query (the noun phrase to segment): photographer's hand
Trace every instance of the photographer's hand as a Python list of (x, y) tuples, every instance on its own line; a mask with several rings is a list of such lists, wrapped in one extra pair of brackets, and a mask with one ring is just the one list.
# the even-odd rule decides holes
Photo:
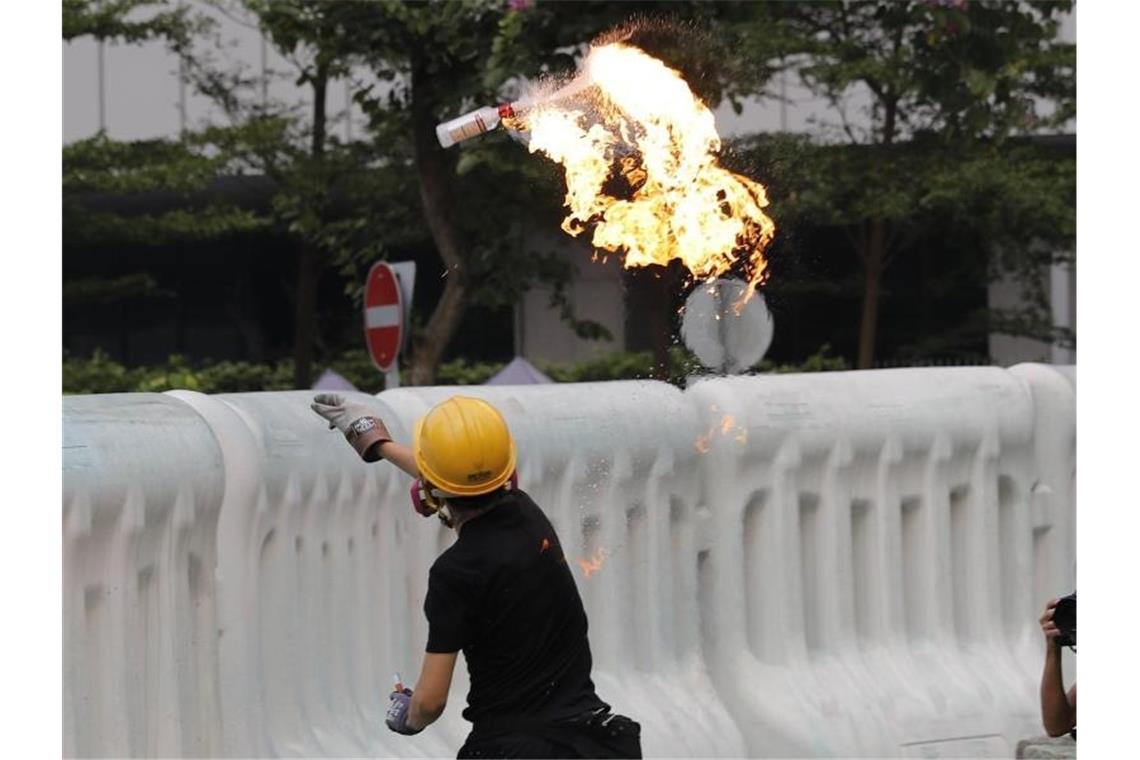
[(1047, 734), (1053, 737), (1061, 736), (1076, 725), (1076, 686), (1075, 681), (1068, 694), (1064, 691), (1062, 671), (1062, 649), (1057, 640), (1061, 633), (1053, 620), (1054, 612), (1058, 600), (1054, 599), (1047, 603), (1039, 622), (1046, 641), (1046, 653), (1040, 687), (1042, 722)]
[(1057, 637), (1062, 633), (1053, 620), (1054, 611), (1059, 599), (1052, 599), (1047, 604), (1043, 613), (1039, 619), (1040, 626), (1045, 637), (1048, 650), (1054, 650), (1059, 651), (1060, 647), (1057, 641)]

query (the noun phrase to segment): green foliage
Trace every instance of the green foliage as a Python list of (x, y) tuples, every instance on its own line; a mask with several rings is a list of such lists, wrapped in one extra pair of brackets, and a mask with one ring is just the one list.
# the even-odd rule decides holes
[(163, 140), (115, 141), (102, 133), (65, 145), (63, 149), (63, 190), (65, 194), (92, 192), (131, 194), (159, 190), (178, 192), (201, 191), (225, 169), (226, 159), (220, 156), (208, 156), (201, 151), (199, 141), (189, 137), (182, 141)]
[(555, 363), (538, 363), (538, 368), (556, 382), (591, 382), (624, 379), (647, 379), (653, 376), (654, 360), (652, 352), (626, 352), (608, 354), (571, 364)]
[(115, 278), (92, 277), (72, 279), (64, 282), (62, 290), (63, 301), (69, 306), (115, 302), (129, 298), (172, 298), (175, 294), (171, 291), (160, 288), (150, 274), (144, 272), (131, 274)]
[[(206, 196), (207, 187), (226, 169), (229, 158), (210, 151), (207, 141), (199, 135), (190, 135), (180, 140), (115, 141), (100, 133), (95, 136), (66, 145), (63, 150), (63, 224), (65, 245), (127, 245), (138, 244), (156, 246), (191, 240), (208, 240), (266, 228), (268, 221), (252, 211)], [(127, 197), (155, 196), (158, 192), (166, 196), (166, 210), (142, 211), (130, 215), (101, 210), (99, 199), (109, 194)]]
[(333, 370), (357, 388), (368, 393), (375, 393), (384, 389), (384, 377), (375, 367), (366, 350), (360, 349), (354, 349), (343, 352), (327, 361), (316, 374), (319, 375), (326, 368)]
[(831, 348), (829, 344), (824, 344), (812, 355), (799, 364), (789, 363), (777, 364), (768, 359), (764, 359), (757, 368), (757, 372), (777, 374), (834, 371), (842, 371), (850, 368), (846, 360), (842, 357), (830, 356)]
[[(140, 392), (159, 392), (175, 389), (195, 390), (205, 393), (229, 393), (286, 390), (293, 389), (293, 368), (290, 359), (273, 363), (225, 362), (192, 364), (185, 356), (173, 355), (160, 365), (126, 368), (98, 350), (89, 358), (63, 357), (63, 393), (69, 394)], [(653, 355), (649, 352), (626, 352), (609, 354), (575, 363), (539, 363), (539, 369), (557, 382), (592, 382), (632, 379), (649, 379), (655, 376)], [(350, 350), (319, 364), (319, 372), (327, 368), (335, 371), (360, 390), (369, 393), (377, 393), (384, 389), (384, 379), (363, 350)], [(460, 358), (441, 364), (438, 385), (475, 385), (484, 383), (503, 368), (503, 363), (469, 361)], [(842, 358), (829, 356), (827, 345), (800, 364), (773, 364), (765, 359), (755, 371), (775, 373), (847, 370), (847, 364)], [(670, 351), (669, 382), (683, 387), (690, 376), (704, 372), (693, 356), (683, 348), (675, 347)]]
[[(577, 318), (565, 290), (574, 269), (530, 244), (535, 229), (556, 229), (562, 200), (559, 173), (498, 133), (441, 152), (431, 131), (437, 121), (517, 93), (519, 78), (570, 72), (586, 43), (604, 33), (636, 43), (677, 67), (710, 104), (765, 92), (775, 71), (785, 67), (838, 107), (833, 132), (847, 145), (817, 144), (798, 136), (758, 136), (725, 152), (738, 168), (765, 182), (782, 235), (799, 225), (834, 225), (847, 231), (853, 252), (866, 257), (870, 221), (886, 223), (884, 266), (930, 231), (958, 242), (964, 256), (984, 258), (978, 277), (1014, 273), (1024, 281), (1030, 303), (1016, 314), (994, 315), (993, 325), (1027, 334), (1052, 334), (1039, 277), (1042, 265), (1074, 246), (1075, 161), (1048, 156), (1011, 138), (1063, 125), (1075, 112), (1075, 48), (1055, 42), (1058, 16), (1071, 2), (816, 2), (806, 3), (602, 2), (509, 4), (500, 0), (449, 0), (434, 3), (247, 0), (226, 5), (258, 25), (278, 52), (296, 64), (295, 80), (317, 93), (354, 67), (367, 66), (379, 84), (351, 81), (352, 97), (368, 116), (369, 132), (350, 144), (328, 134), (323, 110), (300, 115), (285, 104), (263, 101), (258, 80), (240, 66), (227, 67), (212, 57), (208, 23), (174, 0), (64, 0), (64, 39), (166, 40), (180, 54), (193, 87), (219, 105), (228, 121), (174, 141), (117, 142), (100, 135), (65, 147), (63, 182), (65, 243), (164, 245), (274, 228), (286, 232), (344, 277), (346, 291), (358, 294), (365, 265), (399, 248), (449, 244), (457, 257), (439, 268), (464, 285), (463, 303), (501, 308), (538, 282), (552, 288), (552, 305), (582, 338), (610, 338), (601, 326)], [(272, 204), (265, 215), (221, 201), (208, 192), (215, 177), (259, 174), (271, 182)], [(65, 296), (95, 301), (156, 294), (143, 280), (68, 284)], [(174, 198), (165, 208), (128, 215), (98, 211), (102, 194)], [(651, 360), (624, 356), (565, 377), (602, 378), (654, 372)], [(861, 87), (874, 95), (866, 132), (850, 122), (838, 106)], [(438, 382), (472, 382), (490, 369), (452, 363), (440, 366)], [(365, 357), (345, 355), (342, 375), (374, 385), (377, 375)], [(218, 383), (273, 383), (271, 376), (255, 374)], [(82, 371), (111, 373), (105, 361)]]
[(130, 392), (136, 388), (138, 381), (136, 370), (129, 370), (122, 365), (112, 360), (98, 348), (90, 359), (77, 359), (64, 356), (62, 368), (63, 394), (90, 393), (107, 393)]
[(98, 349), (90, 359), (83, 359), (65, 356), (63, 362), (63, 390), (64, 394), (134, 392), (159, 392), (175, 389), (195, 390), (205, 393), (222, 393), (292, 389), (292, 370), (290, 362), (279, 362), (275, 364), (259, 364), (243, 362), (224, 362), (194, 366), (185, 356), (173, 355), (162, 365), (127, 368), (111, 359)]
[[(951, 2), (875, 0), (864, 2), (770, 3), (753, 5), (754, 15), (743, 24), (741, 53), (752, 59), (777, 61), (796, 72), (805, 85), (837, 106), (843, 135), (856, 142), (890, 142), (897, 137), (932, 130), (948, 141), (986, 137), (997, 139), (1031, 130), (1063, 126), (1075, 113), (1075, 45), (1058, 41), (1059, 16), (1072, 10), (1072, 1), (1050, 0), (1017, 3), (996, 1)], [(848, 122), (839, 109), (843, 99), (859, 86), (873, 94), (872, 130), (865, 133)], [(1040, 110), (1037, 99), (1053, 104), (1053, 112)]]
[(65, 201), (65, 228), (68, 232), (64, 241), (70, 245), (135, 245), (164, 246), (176, 243), (215, 240), (226, 236), (265, 229), (269, 224), (264, 218), (253, 212), (220, 204), (212, 204), (198, 210), (176, 209), (164, 213), (127, 216), (111, 213), (92, 212), (82, 208), (69, 208)]
[[(437, 246), (451, 277), (464, 285), (462, 303), (494, 307), (512, 303), (537, 281), (550, 287), (552, 305), (580, 337), (611, 339), (603, 326), (577, 317), (565, 289), (575, 272), (567, 263), (526, 243), (542, 221), (554, 230), (561, 203), (560, 176), (499, 134), (444, 153), (434, 143), (434, 123), (476, 105), (497, 100), (517, 81), (512, 77), (574, 66), (573, 48), (637, 14), (670, 16), (667, 22), (642, 21), (620, 33), (639, 35), (636, 42), (668, 56), (697, 82), (705, 82), (715, 103), (725, 76), (696, 69), (722, 57), (700, 54), (696, 41), (712, 39), (698, 28), (722, 12), (708, 3), (539, 4), (517, 11), (499, 0), (451, 0), (435, 3), (371, 2), (318, 3), (301, 0), (243, 0), (225, 9), (257, 24), (276, 50), (297, 66), (296, 83), (310, 85), (317, 103), (331, 81), (363, 63), (382, 84), (352, 82), (353, 98), (368, 114), (370, 135), (349, 145), (328, 134), (322, 107), (304, 115), (262, 97), (260, 83), (243, 68), (218, 59), (216, 43), (190, 15), (179, 15), (184, 33), (177, 47), (191, 86), (217, 104), (229, 120), (176, 142), (116, 143), (101, 136), (69, 147), (65, 154), (65, 225), (69, 243), (172, 243), (273, 226), (290, 234), (345, 276), (347, 292), (358, 293), (365, 266), (408, 240)], [(71, 3), (68, 31), (136, 41), (175, 32), (172, 18), (155, 14), (145, 32), (128, 24), (164, 4), (127, 0)], [(268, 216), (201, 200), (207, 184), (214, 177), (237, 173), (262, 175), (274, 183)], [(181, 196), (176, 209), (127, 216), (97, 213), (86, 202), (93, 193), (139, 194), (173, 190)], [(431, 330), (436, 346), (445, 346), (451, 334), (429, 319), (416, 338)]]
[[(1040, 334), (1049, 318), (1040, 280), (1048, 252), (1073, 248), (1075, 174), (1070, 161), (1054, 167), (1017, 147), (1019, 138), (1063, 129), (1075, 114), (1075, 46), (1057, 39), (1060, 15), (1071, 10), (1072, 2), (935, 2), (931, 0), (870, 0), (863, 2), (768, 3), (750, 5), (750, 13), (737, 21), (741, 54), (793, 72), (808, 89), (831, 104), (831, 120), (819, 124), (825, 147), (787, 141), (778, 147), (800, 155), (782, 182), (794, 188), (786, 197), (775, 191), (774, 215), (785, 230), (798, 219), (843, 229), (864, 273), (863, 316), (860, 326), (859, 365), (871, 366), (884, 271), (901, 255), (914, 252), (921, 237), (943, 234), (962, 244), (963, 259), (981, 255), (972, 268), (993, 277), (1013, 274), (1022, 282), (1032, 332)], [(848, 112), (848, 102), (869, 92), (871, 102), (858, 119)], [(1024, 327), (1028, 322), (1021, 317), (1005, 324)]]
[(438, 385), (472, 385), (483, 384), (504, 367), (504, 363), (484, 362), (475, 362), (469, 363), (461, 358), (447, 362), (442, 363), (437, 378)]
[(723, 54), (736, 46), (741, 17), (753, 18), (747, 4), (681, 1), (618, 2), (595, 0), (588, 2), (538, 2), (524, 11), (508, 12), (501, 18), (484, 77), (489, 86), (509, 85), (516, 76), (562, 75), (575, 71), (577, 57), (584, 52), (588, 44), (621, 41), (640, 47), (679, 71), (700, 98), (714, 107), (727, 98), (739, 109), (739, 98), (753, 93), (756, 86), (762, 84), (773, 71), (764, 60)]
[(800, 136), (758, 135), (735, 142), (730, 162), (740, 167), (753, 167), (769, 181), (774, 213), (785, 225), (803, 223), (849, 228), (855, 235), (860, 225), (873, 216), (889, 220), (898, 244), (929, 230), (971, 237), (1006, 254), (1002, 271), (1014, 268), (1031, 240), (1057, 248), (1070, 247), (1075, 237), (1076, 162), (1073, 154), (1028, 141), (970, 142), (947, 146), (921, 138), (885, 148), (881, 146), (818, 145)]
[(176, 50), (183, 48), (193, 36), (209, 27), (208, 21), (200, 16), (191, 16), (188, 6), (171, 0), (62, 0), (62, 24), (63, 40), (68, 41), (88, 35), (99, 40), (112, 40), (135, 43), (156, 39), (163, 39)]
[[(1027, 139), (947, 145), (922, 138), (889, 146), (817, 145), (803, 138), (774, 135), (750, 137), (735, 144), (733, 162), (758, 168), (769, 181), (774, 213), (784, 234), (794, 234), (797, 227), (830, 225), (845, 230), (855, 251), (867, 249), (868, 220), (876, 217), (889, 221), (886, 265), (933, 238), (956, 252), (955, 280), (930, 280), (922, 284), (930, 295), (957, 289), (985, 287), (989, 282), (1008, 277), (1020, 284), (1023, 304), (1014, 310), (994, 309), (965, 317), (958, 335), (929, 336), (911, 350), (936, 354), (970, 342), (993, 331), (1072, 346), (1072, 332), (1054, 327), (1043, 273), (1053, 264), (1075, 261), (1076, 213), (1076, 158), (1074, 152)], [(814, 283), (815, 288), (839, 287), (840, 283)]]

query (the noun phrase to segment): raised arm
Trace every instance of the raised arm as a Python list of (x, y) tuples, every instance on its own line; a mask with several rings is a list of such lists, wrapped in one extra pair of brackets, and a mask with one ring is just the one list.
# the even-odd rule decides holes
[(380, 456), (414, 478), (419, 478), (420, 474), (411, 447), (389, 440), (378, 444), (378, 451)]
[(415, 479), (419, 477), (419, 472), (410, 448), (394, 441), (384, 423), (367, 405), (347, 400), (343, 395), (329, 393), (315, 396), (311, 408), (329, 423), (330, 429), (338, 429), (363, 459), (368, 462), (386, 459)]

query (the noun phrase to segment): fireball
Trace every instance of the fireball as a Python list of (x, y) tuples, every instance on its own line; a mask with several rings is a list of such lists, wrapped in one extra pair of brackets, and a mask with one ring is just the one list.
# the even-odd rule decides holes
[(542, 153), (564, 167), (566, 184), (564, 231), (574, 237), (592, 228), (591, 242), (597, 248), (622, 254), (624, 267), (664, 265), (679, 259), (697, 279), (713, 279), (740, 264), (748, 284), (740, 303), (745, 302), (765, 279), (767, 266), (764, 252), (774, 236), (775, 225), (763, 210), (769, 203), (762, 184), (721, 167), (717, 157), (721, 144), (712, 112), (696, 97), (679, 73), (636, 47), (614, 42), (590, 50), (581, 73), (591, 84), (571, 97), (537, 102), (517, 119), (530, 134), (529, 151)]

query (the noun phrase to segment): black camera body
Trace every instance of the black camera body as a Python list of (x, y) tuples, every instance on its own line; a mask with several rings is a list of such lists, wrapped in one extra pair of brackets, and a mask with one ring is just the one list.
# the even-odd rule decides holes
[(1053, 621), (1061, 633), (1055, 640), (1059, 646), (1076, 647), (1076, 622), (1077, 618), (1076, 591), (1058, 600), (1053, 612)]

